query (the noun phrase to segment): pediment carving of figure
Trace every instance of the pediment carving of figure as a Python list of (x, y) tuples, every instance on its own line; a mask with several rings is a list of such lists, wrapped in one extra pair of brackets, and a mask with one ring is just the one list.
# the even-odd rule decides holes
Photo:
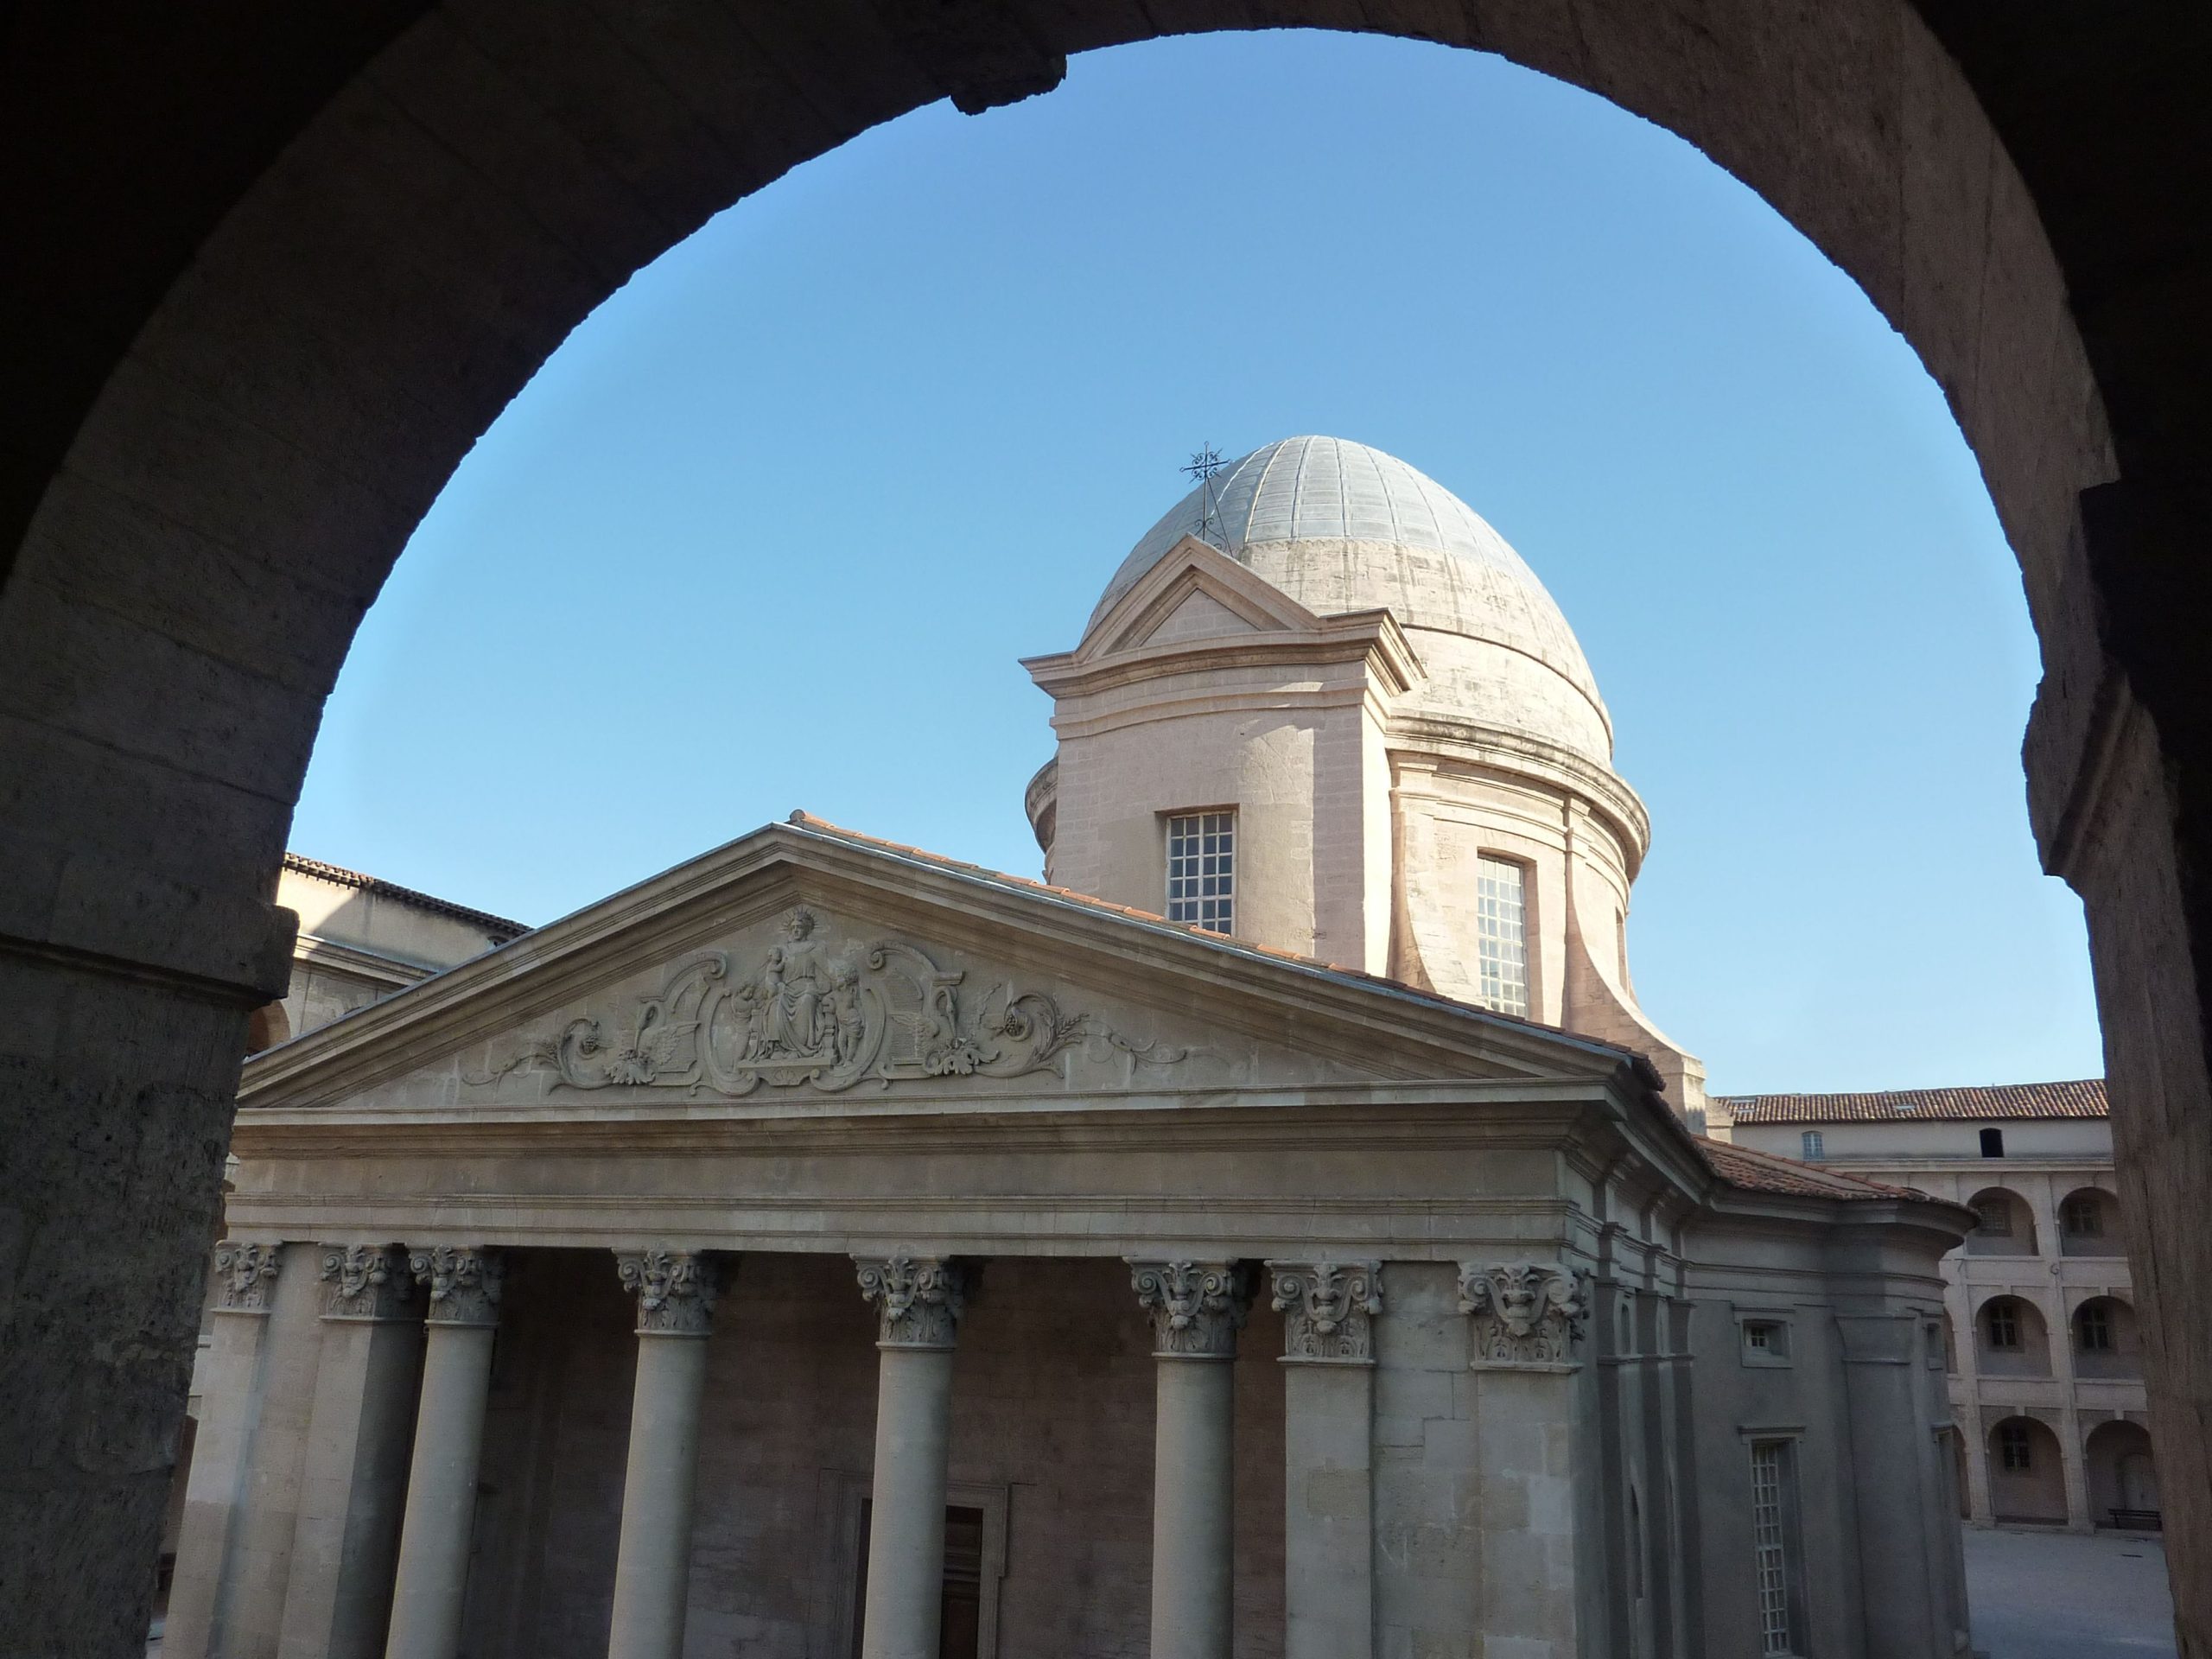
[(626, 1015), (588, 1015), (572, 1020), (553, 1043), (527, 1052), (480, 1084), (525, 1066), (550, 1065), (561, 1085), (587, 1090), (619, 1087), (679, 1089), (692, 1094), (740, 1097), (765, 1086), (836, 1092), (861, 1084), (950, 1076), (1007, 1077), (1064, 1070), (1064, 1056), (1084, 1046), (1116, 1051), (1132, 1065), (1169, 1065), (1186, 1058), (1188, 1050), (1130, 1039), (1093, 1014), (1066, 1010), (1052, 995), (1007, 982), (971, 987), (963, 970), (944, 969), (921, 947), (901, 940), (833, 940), (804, 906), (783, 917), (780, 940), (747, 965), (724, 950), (704, 951), (676, 967), (658, 995), (641, 998)]

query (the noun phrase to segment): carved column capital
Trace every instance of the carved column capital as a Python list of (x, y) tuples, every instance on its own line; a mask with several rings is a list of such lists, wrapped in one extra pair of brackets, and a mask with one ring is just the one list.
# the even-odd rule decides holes
[(1589, 1273), (1554, 1264), (1527, 1262), (1501, 1264), (1461, 1263), (1459, 1282), (1461, 1311), (1473, 1319), (1473, 1366), (1567, 1370), (1576, 1364), (1573, 1351), (1591, 1306)]
[(1154, 1324), (1155, 1357), (1226, 1361), (1235, 1357), (1236, 1334), (1249, 1314), (1252, 1289), (1249, 1275), (1239, 1261), (1145, 1261), (1130, 1258), (1133, 1287)]
[(1382, 1311), (1379, 1262), (1298, 1263), (1269, 1260), (1267, 1263), (1273, 1309), (1285, 1315), (1285, 1363), (1373, 1364), (1372, 1319)]
[(954, 1347), (957, 1325), (971, 1288), (972, 1269), (956, 1259), (899, 1254), (886, 1257), (854, 1257), (862, 1298), (876, 1306), (879, 1317), (879, 1347), (948, 1350)]
[(324, 1319), (392, 1321), (406, 1318), (411, 1312), (413, 1278), (404, 1247), (385, 1244), (324, 1245), (321, 1257), (320, 1277), (325, 1286)]
[(618, 1272), (624, 1288), (637, 1296), (639, 1313), (638, 1334), (703, 1338), (710, 1334), (714, 1312), (720, 1288), (720, 1276), (715, 1264), (703, 1254), (654, 1249), (616, 1252)]
[(427, 1319), (431, 1324), (488, 1327), (496, 1325), (502, 1286), (503, 1262), (498, 1251), (479, 1247), (438, 1245), (412, 1250), (408, 1262), (413, 1277), (428, 1284), (429, 1294)]
[(217, 1245), (214, 1256), (217, 1287), (216, 1311), (264, 1315), (269, 1311), (274, 1281), (279, 1272), (281, 1245), (244, 1243), (226, 1239)]

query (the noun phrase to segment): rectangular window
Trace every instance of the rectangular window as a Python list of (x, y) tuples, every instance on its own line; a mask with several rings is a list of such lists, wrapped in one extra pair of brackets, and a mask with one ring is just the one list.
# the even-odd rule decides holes
[(1234, 873), (1236, 825), (1233, 811), (1211, 811), (1170, 816), (1167, 826), (1166, 916), (1172, 921), (1196, 925), (1224, 935), (1234, 931)]
[(2018, 1351), (2022, 1345), (2017, 1312), (2009, 1300), (1999, 1300), (1989, 1304), (1986, 1320), (1990, 1346), (1993, 1351)]
[(1824, 1156), (1824, 1139), (1822, 1132), (1815, 1130), (1803, 1131), (1801, 1138), (1802, 1159), (1807, 1161), (1817, 1161)]
[(1986, 1127), (1980, 1131), (1980, 1155), (1988, 1158), (2002, 1158), (2005, 1154), (2003, 1133), (2001, 1129)]
[(2082, 1237), (2101, 1236), (2103, 1232), (2101, 1204), (2094, 1198), (2078, 1197), (2069, 1198), (2062, 1207), (2061, 1213), (2063, 1230), (2069, 1235)]
[(2102, 1302), (2090, 1302), (2079, 1310), (2077, 1319), (2081, 1348), (2086, 1352), (2105, 1353), (2112, 1351), (2113, 1347), (2112, 1324), (2107, 1306)]
[(1793, 1538), (1791, 1443), (1781, 1440), (1753, 1441), (1751, 1448), (1753, 1541), (1762, 1659), (1778, 1659), (1798, 1653), (1796, 1634), (1798, 1590)]
[(1505, 860), (1482, 857), (1478, 860), (1477, 884), (1479, 1002), (1494, 1010), (1523, 1016), (1529, 1012), (1526, 960), (1524, 873), (1522, 865)]
[(2025, 1425), (2017, 1422), (2008, 1422), (1999, 1426), (1998, 1435), (2001, 1469), (2006, 1473), (2027, 1473), (2032, 1471), (2031, 1439)]
[(2010, 1236), (2012, 1230), (2010, 1205), (2000, 1197), (1976, 1200), (1972, 1207), (1976, 1218), (1976, 1231), (1983, 1235), (1996, 1236)]

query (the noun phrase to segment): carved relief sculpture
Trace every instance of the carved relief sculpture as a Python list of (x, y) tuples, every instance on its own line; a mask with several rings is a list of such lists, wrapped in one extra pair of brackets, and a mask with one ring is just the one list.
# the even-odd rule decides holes
[(832, 943), (822, 938), (814, 913), (800, 906), (783, 918), (782, 938), (750, 971), (736, 971), (727, 952), (707, 952), (676, 968), (658, 996), (644, 998), (620, 1026), (593, 1015), (573, 1020), (552, 1043), (532, 1049), (474, 1083), (487, 1084), (509, 1072), (543, 1064), (556, 1072), (559, 1084), (578, 1089), (665, 1087), (735, 1098), (765, 1085), (841, 1091), (861, 1083), (944, 1076), (1016, 1077), (1050, 1070), (1065, 1075), (1065, 1056), (1079, 1044), (1120, 1054), (1131, 1065), (1173, 1065), (1188, 1051), (1129, 1039), (1090, 1014), (1066, 1013), (1051, 995), (1003, 982), (976, 992), (965, 986), (963, 972), (944, 970), (916, 945), (896, 941)]
[(878, 1307), (880, 1347), (952, 1349), (970, 1286), (970, 1270), (966, 1263), (947, 1258), (912, 1256), (902, 1254), (884, 1257), (854, 1257), (862, 1297)]
[(1246, 1320), (1252, 1296), (1249, 1278), (1242, 1263), (1232, 1261), (1194, 1262), (1149, 1262), (1130, 1259), (1134, 1289), (1154, 1324), (1155, 1357), (1197, 1359), (1234, 1359), (1236, 1334)]
[(1379, 1262), (1300, 1263), (1271, 1261), (1268, 1262), (1273, 1309), (1285, 1315), (1285, 1360), (1293, 1363), (1372, 1364), (1373, 1359), (1372, 1319), (1382, 1312)]
[(390, 1320), (404, 1318), (412, 1294), (413, 1279), (404, 1247), (378, 1243), (325, 1247), (319, 1275), (326, 1286), (324, 1318), (344, 1319)]
[(502, 1262), (497, 1251), (480, 1248), (440, 1245), (412, 1251), (409, 1268), (414, 1277), (429, 1286), (428, 1319), (430, 1323), (487, 1326), (496, 1324), (501, 1292)]
[(715, 1262), (700, 1254), (650, 1249), (617, 1253), (618, 1273), (624, 1287), (637, 1296), (639, 1313), (637, 1329), (640, 1335), (670, 1335), (702, 1338), (709, 1334), (720, 1284)]
[(274, 1282), (278, 1272), (281, 1246), (225, 1240), (217, 1246), (214, 1262), (218, 1279), (217, 1309), (226, 1312), (263, 1313), (268, 1312)]
[(1475, 1364), (1567, 1366), (1573, 1364), (1573, 1345), (1580, 1338), (1590, 1307), (1589, 1274), (1552, 1264), (1525, 1262), (1510, 1264), (1462, 1263), (1459, 1280), (1461, 1311), (1473, 1319), (1473, 1356)]

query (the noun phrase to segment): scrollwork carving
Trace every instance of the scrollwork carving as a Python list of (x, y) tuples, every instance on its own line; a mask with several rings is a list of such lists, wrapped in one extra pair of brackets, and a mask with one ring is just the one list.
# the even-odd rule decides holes
[(357, 1244), (324, 1248), (319, 1275), (326, 1286), (324, 1318), (386, 1321), (404, 1318), (412, 1294), (413, 1281), (406, 1250), (397, 1245)]
[(639, 1334), (705, 1337), (709, 1334), (720, 1286), (716, 1266), (708, 1258), (696, 1253), (649, 1249), (617, 1253), (618, 1273), (624, 1287), (637, 1296), (639, 1313), (637, 1329)]
[(972, 1274), (966, 1263), (945, 1258), (912, 1256), (902, 1254), (884, 1257), (854, 1257), (862, 1298), (876, 1306), (879, 1320), (879, 1347), (950, 1349), (955, 1345), (958, 1321), (964, 1313)]
[(1459, 1281), (1461, 1311), (1473, 1319), (1473, 1353), (1476, 1364), (1566, 1366), (1574, 1363), (1573, 1351), (1590, 1308), (1589, 1274), (1554, 1264), (1522, 1262), (1493, 1265), (1463, 1263)]
[(1372, 1319), (1382, 1311), (1379, 1262), (1338, 1263), (1325, 1262), (1308, 1264), (1268, 1261), (1272, 1308), (1284, 1315), (1286, 1362), (1322, 1363), (1373, 1363)]
[(1129, 1065), (1169, 1065), (1187, 1058), (1188, 1050), (1128, 1039), (1092, 1014), (1066, 1011), (1048, 994), (1002, 982), (976, 993), (965, 986), (963, 972), (943, 969), (918, 946), (898, 941), (834, 943), (822, 936), (817, 918), (802, 906), (783, 918), (781, 939), (747, 972), (734, 972), (728, 953), (709, 951), (676, 968), (657, 996), (643, 998), (624, 1020), (591, 1015), (572, 1020), (558, 1037), (469, 1082), (486, 1085), (515, 1071), (550, 1066), (560, 1085), (576, 1089), (665, 1088), (738, 1098), (765, 1086), (838, 1092), (861, 1084), (946, 1076), (1010, 1077), (1048, 1071), (1065, 1075), (1065, 1055), (1079, 1043), (1120, 1053)]
[(410, 1255), (410, 1270), (415, 1278), (428, 1284), (429, 1291), (428, 1320), (434, 1324), (489, 1326), (496, 1324), (502, 1287), (503, 1263), (498, 1252), (487, 1249), (441, 1245), (415, 1250)]
[(1194, 1359), (1233, 1359), (1237, 1333), (1248, 1316), (1251, 1297), (1250, 1276), (1237, 1261), (1130, 1261), (1133, 1287), (1154, 1325), (1155, 1357)]
[(274, 1282), (279, 1272), (281, 1246), (224, 1240), (217, 1245), (213, 1261), (218, 1279), (216, 1307), (221, 1312), (267, 1313)]

